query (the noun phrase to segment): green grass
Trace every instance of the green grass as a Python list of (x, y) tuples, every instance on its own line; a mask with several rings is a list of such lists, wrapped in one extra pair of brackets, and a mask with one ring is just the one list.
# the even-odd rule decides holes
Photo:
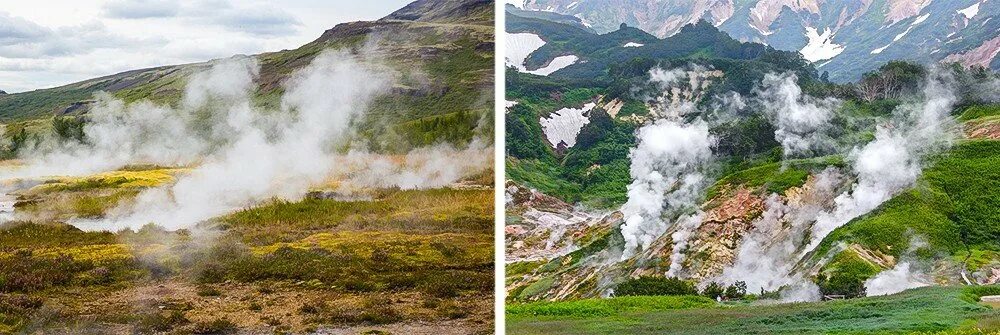
[(580, 191), (580, 185), (558, 177), (561, 173), (558, 167), (540, 160), (534, 159), (520, 159), (508, 157), (506, 161), (506, 167), (507, 179), (514, 180), (521, 183), (525, 186), (535, 189), (542, 193), (562, 199), (571, 203), (578, 198)]
[(931, 251), (954, 254), (965, 251), (966, 246), (974, 249), (1000, 251), (1000, 192), (1000, 141), (974, 140), (961, 143), (949, 151), (935, 158), (932, 165), (925, 170), (917, 186), (891, 199), (872, 212), (856, 219), (828, 235), (820, 245), (814, 257), (824, 257), (833, 245), (840, 242), (857, 243), (866, 248), (899, 257), (907, 248), (912, 236), (919, 236), (928, 242)]
[(0, 251), (11, 251), (22, 248), (72, 247), (99, 244), (107, 244), (116, 243), (117, 239), (112, 232), (85, 232), (68, 225), (55, 225), (13, 222), (0, 226)]
[(1000, 105), (994, 105), (976, 105), (966, 108), (958, 117), (958, 121), (968, 121), (990, 116), (995, 116), (1000, 115)]
[(529, 274), (539, 267), (545, 264), (547, 262), (543, 260), (539, 260), (535, 261), (525, 261), (510, 263), (506, 264), (505, 271), (506, 276), (510, 277), (514, 277), (522, 275)]
[[(974, 301), (979, 296), (999, 290), (995, 286), (986, 288), (930, 287), (909, 290), (896, 295), (825, 302), (770, 305), (716, 305), (709, 299), (697, 297), (624, 297), (553, 303), (538, 303), (507, 306), (507, 334), (789, 334), (897, 334), (967, 330), (972, 331), (977, 327), (987, 327), (1000, 317), (1000, 313)], [(691, 299), (686, 306), (683, 299)]]
[(540, 317), (583, 318), (603, 317), (620, 315), (633, 312), (683, 309), (713, 307), (715, 303), (712, 299), (699, 296), (629, 296), (606, 299), (588, 299), (571, 301), (549, 302), (539, 302), (507, 305), (506, 311), (508, 319), (519, 320)]
[(493, 233), (493, 191), (487, 190), (432, 189), (434, 190), (404, 191), (387, 190), (374, 195), (373, 201), (341, 201), (309, 198), (296, 202), (275, 200), (225, 216), (221, 220), (221, 228), (238, 233), (245, 243), (252, 245), (266, 245), (281, 242), (291, 242), (318, 232), (351, 231), (392, 231), (421, 233)]
[(840, 157), (830, 156), (809, 159), (791, 160), (782, 162), (768, 163), (732, 173), (720, 179), (706, 191), (706, 199), (713, 199), (726, 185), (730, 186), (741, 185), (752, 188), (762, 187), (769, 193), (781, 193), (790, 188), (803, 185), (810, 173), (831, 165), (835, 166), (843, 164)]
[(7, 122), (43, 118), (51, 115), (73, 102), (82, 101), (91, 98), (94, 89), (89, 87), (83, 88), (65, 87), (54, 89), (38, 90), (16, 94), (12, 94), (0, 97), (0, 111), (4, 111), (0, 116), (0, 121)]

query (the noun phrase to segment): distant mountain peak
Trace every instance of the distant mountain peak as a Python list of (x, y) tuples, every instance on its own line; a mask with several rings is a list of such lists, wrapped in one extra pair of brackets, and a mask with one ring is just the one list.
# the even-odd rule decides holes
[(846, 0), (840, 1), (802, 0), (589, 0), (585, 2), (576, 0), (532, 0), (524, 2), (524, 9), (578, 18), (599, 34), (619, 30), (625, 25), (638, 28), (660, 38), (665, 38), (679, 33), (690, 24), (704, 22), (740, 41), (762, 43), (779, 50), (800, 52), (821, 71), (829, 71), (831, 80), (841, 82), (855, 80), (891, 60), (904, 60), (927, 64), (943, 61), (957, 61), (967, 66), (984, 65), (1000, 71), (1000, 44), (995, 40), (1000, 34), (1000, 20), (991, 20), (1000, 15), (1000, 0)]
[(379, 20), (382, 21), (388, 21), (393, 20), (427, 22), (448, 23), (462, 23), (483, 22), (492, 21), (493, 4), (493, 0), (417, 0)]

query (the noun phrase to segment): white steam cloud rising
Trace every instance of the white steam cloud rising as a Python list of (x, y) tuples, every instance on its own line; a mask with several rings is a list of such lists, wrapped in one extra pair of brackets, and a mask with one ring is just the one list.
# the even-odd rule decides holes
[(301, 199), (312, 186), (321, 184), (335, 176), (346, 178), (345, 184), (357, 187), (397, 187), (405, 189), (440, 187), (490, 167), (492, 160), (492, 146), (477, 139), (463, 150), (444, 144), (414, 150), (396, 160), (358, 150), (340, 154), (352, 134), (351, 122), (366, 112), (372, 99), (388, 91), (395, 77), (391, 70), (370, 59), (340, 51), (326, 51), (317, 56), (310, 64), (292, 74), (284, 84), (284, 92), (278, 110), (267, 110), (255, 106), (252, 99), (260, 69), (256, 59), (247, 57), (223, 60), (190, 77), (179, 106), (173, 108), (144, 101), (128, 104), (102, 93), (88, 114), (89, 121), (84, 125), (86, 143), (46, 140), (25, 153), (26, 166), (3, 175), (3, 179), (64, 175), (81, 175), (117, 169), (130, 164), (154, 164), (168, 166), (192, 166), (191, 170), (179, 175), (176, 183), (145, 190), (132, 202), (112, 208), (103, 219), (70, 221), (83, 229), (110, 230), (139, 227), (151, 222), (169, 229), (187, 228), (207, 219), (272, 198)]
[[(672, 237), (674, 249), (672, 258), (671, 275), (680, 270), (682, 252), (688, 238), (700, 223), (700, 211), (697, 206), (702, 191), (707, 184), (706, 171), (712, 157), (712, 150), (715, 140), (709, 133), (709, 124), (700, 120), (684, 123), (682, 116), (694, 110), (690, 103), (675, 107), (668, 104), (658, 104), (663, 110), (655, 114), (663, 118), (639, 129), (637, 135), (637, 147), (631, 151), (630, 175), (634, 181), (628, 186), (628, 199), (621, 209), (625, 222), (620, 228), (626, 244), (621, 259), (631, 258), (637, 250), (647, 249), (650, 244), (665, 233), (673, 224), (674, 220), (680, 224)], [(685, 71), (654, 69), (650, 72), (651, 82), (663, 88), (667, 88), (689, 73)]]

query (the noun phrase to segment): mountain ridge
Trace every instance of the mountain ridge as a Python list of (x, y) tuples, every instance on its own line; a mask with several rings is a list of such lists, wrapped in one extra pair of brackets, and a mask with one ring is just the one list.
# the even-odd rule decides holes
[(801, 51), (814, 61), (819, 71), (828, 71), (832, 80), (842, 82), (857, 80), (863, 73), (871, 71), (890, 60), (903, 59), (928, 64), (979, 48), (989, 49), (978, 53), (992, 56), (989, 61), (983, 60), (963, 62), (968, 66), (985, 64), (995, 70), (1000, 68), (996, 55), (1000, 47), (990, 41), (1000, 35), (1000, 22), (990, 19), (1000, 13), (1000, 2), (983, 0), (898, 0), (879, 2), (865, 0), (825, 1), (760, 0), (754, 1), (714, 0), (680, 1), (629, 0), (623, 1), (600, 0), (583, 2), (567, 0), (533, 0), (524, 2), (524, 9), (552, 12), (577, 17), (600, 33), (612, 31), (621, 23), (638, 27), (661, 38), (675, 34), (682, 26), (705, 19), (740, 41), (762, 42), (781, 50)]

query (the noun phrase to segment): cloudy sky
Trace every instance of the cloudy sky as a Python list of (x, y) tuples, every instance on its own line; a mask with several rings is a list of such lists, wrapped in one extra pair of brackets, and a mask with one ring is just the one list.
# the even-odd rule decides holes
[(86, 0), (0, 0), (0, 89), (11, 93), (58, 86), (99, 76), (112, 74), (127, 70), (173, 64), (196, 62), (239, 54), (249, 54), (295, 48), (319, 37), (322, 32), (341, 22), (378, 19), (404, 6), (413, 0), (388, 0), (368, 1), (346, 0), (285, 0), (280, 2), (264, 0)]

